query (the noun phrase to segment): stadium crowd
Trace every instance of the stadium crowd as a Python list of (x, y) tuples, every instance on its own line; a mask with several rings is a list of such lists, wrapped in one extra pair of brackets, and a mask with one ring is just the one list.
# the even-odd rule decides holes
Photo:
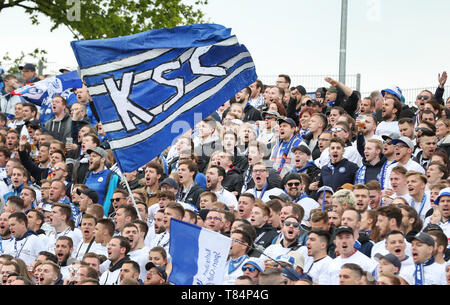
[(1, 74), (0, 116), (0, 285), (166, 285), (172, 270), (170, 251), (170, 218), (179, 219), (231, 237), (232, 241), (223, 284), (233, 285), (447, 285), (450, 281), (449, 247), (450, 191), (449, 169), (450, 137), (450, 98), (444, 99), (445, 72), (439, 75), (435, 92), (424, 90), (418, 94), (413, 106), (408, 106), (399, 87), (376, 89), (368, 97), (331, 78), (324, 78), (329, 85), (309, 94), (303, 86), (292, 84), (289, 76), (281, 73), (272, 85), (264, 84), (259, 80), (238, 92), (215, 112), (181, 135), (154, 160), (130, 173), (120, 173), (86, 85), (53, 97), (47, 103), (38, 105), (10, 92), (25, 84), (41, 80), (33, 64), (20, 66), (22, 77)]

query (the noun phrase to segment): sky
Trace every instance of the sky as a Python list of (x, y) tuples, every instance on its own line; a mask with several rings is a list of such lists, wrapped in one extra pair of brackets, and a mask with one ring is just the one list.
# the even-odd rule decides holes
[[(444, 0), (348, 0), (347, 46), (346, 67), (347, 75), (361, 74), (361, 92), (368, 92), (396, 85), (406, 91), (411, 88), (437, 87), (438, 74), (449, 69), (450, 39), (448, 38), (450, 1)], [(322, 79), (328, 75), (337, 77), (339, 66), (341, 0), (209, 0), (209, 4), (202, 8), (208, 21), (232, 28), (232, 34), (236, 35), (239, 41), (247, 47), (253, 58), (259, 78), (268, 84), (274, 84), (277, 74), (287, 74), (291, 76), (294, 86), (301, 84), (308, 88), (329, 85)], [(40, 18), (41, 24), (37, 26), (31, 24), (23, 10), (19, 8), (6, 9), (0, 13), (0, 60), (7, 51), (11, 57), (18, 57), (22, 49), (26, 54), (37, 47), (48, 51), (49, 69), (43, 72), (54, 75), (59, 68), (66, 66), (76, 68), (77, 64), (70, 45), (73, 37), (68, 28), (60, 27), (50, 33), (51, 23), (45, 15)], [(352, 87), (356, 86), (355, 77), (349, 77), (347, 84)], [(195, 0), (186, 0), (188, 4)], [(319, 75), (314, 77), (304, 75)]]

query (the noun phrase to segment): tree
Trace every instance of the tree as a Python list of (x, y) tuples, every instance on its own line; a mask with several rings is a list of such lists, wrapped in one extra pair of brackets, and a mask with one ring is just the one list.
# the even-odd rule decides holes
[(123, 36), (141, 32), (152, 29), (165, 28), (170, 28), (181, 25), (200, 23), (204, 23), (204, 14), (198, 7), (207, 4), (207, 0), (196, 0), (193, 5), (184, 4), (182, 0), (0, 0), (0, 12), (11, 7), (22, 7), (29, 16), (33, 24), (39, 24), (38, 18), (42, 13), (53, 21), (52, 31), (60, 26), (67, 26), (73, 34), (75, 39), (96, 39)]
[(37, 67), (40, 61), (42, 65), (41, 70), (45, 69), (48, 61), (46, 56), (48, 51), (36, 48), (31, 53), (26, 54), (22, 51), (20, 56), (14, 59), (11, 58), (8, 52), (1, 58), (0, 65), (4, 65), (5, 67), (9, 67), (6, 72), (9, 74), (20, 74), (19, 66), (24, 65), (24, 57), (31, 58)]

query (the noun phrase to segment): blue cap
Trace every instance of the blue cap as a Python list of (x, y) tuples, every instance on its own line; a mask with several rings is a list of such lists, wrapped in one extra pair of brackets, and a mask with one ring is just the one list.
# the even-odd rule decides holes
[(290, 266), (294, 266), (295, 262), (294, 256), (293, 258), (292, 256), (285, 254), (284, 254), (276, 257), (276, 261), (281, 262), (282, 262), (292, 265)]
[(447, 187), (443, 189), (439, 192), (439, 194), (435, 200), (435, 204), (438, 205), (439, 205), (439, 201), (442, 196), (450, 196), (450, 187)]
[(381, 90), (381, 93), (384, 98), (386, 92), (395, 95), (400, 100), (402, 100), (402, 93), (401, 89), (397, 86), (391, 86), (391, 87)]
[(283, 268), (282, 271), (282, 275), (293, 281), (297, 281), (301, 279), (301, 277), (295, 269), (291, 268)]

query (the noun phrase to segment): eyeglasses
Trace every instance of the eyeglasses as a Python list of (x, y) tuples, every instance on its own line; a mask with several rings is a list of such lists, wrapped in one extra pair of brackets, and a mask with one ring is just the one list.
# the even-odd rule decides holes
[(251, 266), (243, 266), (242, 269), (242, 271), (247, 271), (247, 270), (251, 272), (253, 272), (257, 269), (255, 267)]
[(274, 116), (266, 116), (265, 118), (266, 120), (271, 119), (276, 119), (276, 117)]
[(111, 198), (110, 202), (111, 201), (112, 204), (115, 200), (115, 202), (119, 202), (121, 200), (125, 198)]
[(206, 217), (206, 220), (210, 220), (221, 221), (222, 219), (218, 217), (215, 217), (210, 216)]
[(252, 171), (255, 173), (261, 173), (266, 172), (266, 169), (256, 169)]
[(62, 170), (64, 171), (64, 168), (60, 167), (53, 167), (51, 168), (53, 171)]
[(289, 226), (291, 225), (295, 227), (295, 228), (299, 226), (299, 223), (297, 222), (285, 221), (284, 224), (285, 226)]
[(160, 273), (156, 270), (152, 270), (148, 271), (150, 274), (157, 275), (157, 274), (160, 275)]
[(388, 145), (392, 145), (392, 141), (390, 139), (389, 141), (385, 141), (384, 144)]
[(398, 148), (407, 148), (409, 147), (401, 144), (397, 144), (393, 147)]
[(300, 184), (300, 182), (290, 182), (292, 183), (287, 183), (287, 186), (291, 187), (294, 186), (299, 186)]
[(439, 123), (435, 125), (436, 128), (447, 127), (448, 127), (446, 124), (442, 123), (443, 124)]
[(421, 99), (428, 100), (429, 98), (429, 96), (425, 95), (421, 95), (417, 96), (418, 101), (419, 100)]
[(344, 128), (338, 127), (334, 127), (336, 128), (332, 128), (331, 131), (334, 132), (347, 131), (343, 129)]

